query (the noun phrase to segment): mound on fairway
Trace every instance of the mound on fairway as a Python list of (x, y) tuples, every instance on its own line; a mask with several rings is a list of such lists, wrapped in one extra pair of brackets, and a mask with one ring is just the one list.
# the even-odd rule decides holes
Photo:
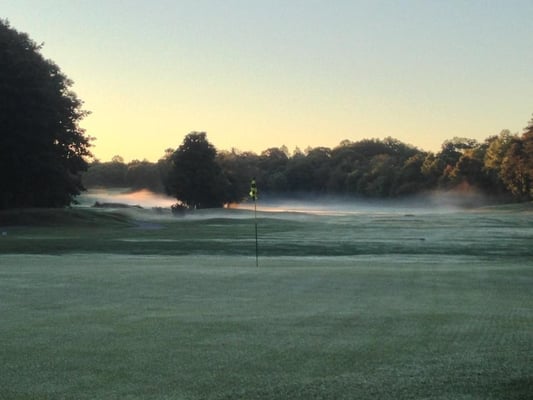
[(0, 211), (0, 229), (16, 226), (35, 227), (49, 226), (54, 227), (60, 226), (71, 227), (87, 226), (90, 227), (102, 226), (111, 228), (131, 224), (130, 218), (125, 213), (111, 212), (102, 212), (98, 210), (79, 208), (49, 209), (17, 209)]

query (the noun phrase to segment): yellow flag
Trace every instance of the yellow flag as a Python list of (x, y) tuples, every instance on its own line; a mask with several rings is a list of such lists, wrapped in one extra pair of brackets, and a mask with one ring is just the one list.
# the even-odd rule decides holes
[(251, 198), (255, 201), (258, 199), (258, 195), (256, 183), (255, 178), (252, 178), (251, 183), (250, 191), (249, 194)]

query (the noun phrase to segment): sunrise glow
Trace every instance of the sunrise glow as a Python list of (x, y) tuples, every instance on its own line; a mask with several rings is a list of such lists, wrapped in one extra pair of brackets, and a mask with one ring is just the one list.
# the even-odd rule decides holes
[(56, 62), (75, 83), (73, 88), (92, 113), (81, 124), (95, 140), (92, 150), (96, 158), (106, 161), (119, 154), (127, 161), (137, 159), (158, 160), (167, 148), (176, 148), (190, 131), (206, 131), (209, 139), (219, 150), (237, 149), (256, 152), (285, 145), (288, 149), (338, 145), (342, 141), (391, 136), (425, 150), (438, 150), (443, 141), (458, 136), (482, 140), (505, 129), (518, 133), (530, 119), (533, 57), (530, 51), (533, 34), (528, 18), (533, 12), (531, 1), (502, 2), (464, 1), (435, 2), (417, 1), (384, 2), (364, 1), (308, 1), (222, 2), (205, 0), (197, 2), (136, 1), (50, 2), (23, 0), (2, 5), (2, 13), (12, 24), (38, 42), (44, 42), (43, 54)]

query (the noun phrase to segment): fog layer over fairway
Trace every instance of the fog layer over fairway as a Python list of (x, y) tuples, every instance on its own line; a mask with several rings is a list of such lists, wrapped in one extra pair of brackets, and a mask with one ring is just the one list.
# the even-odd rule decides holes
[(146, 208), (157, 207), (169, 207), (177, 201), (174, 198), (146, 190), (133, 191), (125, 189), (92, 189), (78, 197), (77, 200), (82, 206), (91, 206), (96, 203), (121, 204), (132, 206), (138, 206)]
[[(479, 193), (472, 191), (464, 192), (457, 191), (453, 192), (431, 192), (398, 200), (370, 199), (351, 198), (330, 196), (317, 196), (313, 195), (289, 197), (271, 196), (260, 198), (257, 204), (257, 210), (263, 212), (289, 212), (322, 215), (336, 215), (360, 213), (386, 213), (433, 212), (454, 212), (459, 210), (476, 208), (488, 204), (487, 200)], [(97, 203), (109, 205), (115, 205), (119, 204), (144, 208), (168, 208), (176, 202), (175, 198), (145, 190), (133, 191), (125, 189), (93, 189), (78, 197), (78, 202), (83, 206), (91, 206)], [(254, 210), (254, 203), (248, 199), (242, 203), (229, 205), (229, 208), (241, 210)]]

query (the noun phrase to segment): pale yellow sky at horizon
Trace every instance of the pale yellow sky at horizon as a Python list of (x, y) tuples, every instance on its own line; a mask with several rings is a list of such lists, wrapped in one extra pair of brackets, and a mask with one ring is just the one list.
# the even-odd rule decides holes
[(89, 2), (81, 0), (19, 0), (2, 4), (1, 18), (7, 18), (15, 29), (28, 33), (33, 40), (45, 43), (42, 53), (57, 63), (74, 84), (73, 89), (91, 113), (81, 124), (95, 140), (92, 150), (96, 158), (106, 161), (119, 154), (127, 161), (135, 159), (157, 161), (167, 148), (176, 148), (190, 131), (204, 131), (218, 150), (236, 149), (258, 153), (271, 147), (336, 147), (342, 140), (381, 139), (390, 136), (424, 150), (437, 151), (445, 140), (458, 136), (482, 140), (505, 129), (520, 133), (530, 120), (533, 109), (529, 94), (533, 91), (533, 30), (528, 17), (533, 14), (533, 2), (525, 0), (509, 2), (473, 0), (468, 2), (453, 0), (446, 2), (414, 0), (389, 1), (337, 0), (327, 2), (318, 0), (227, 1), (201, 0), (193, 2), (158, 0), (96, 0)]

